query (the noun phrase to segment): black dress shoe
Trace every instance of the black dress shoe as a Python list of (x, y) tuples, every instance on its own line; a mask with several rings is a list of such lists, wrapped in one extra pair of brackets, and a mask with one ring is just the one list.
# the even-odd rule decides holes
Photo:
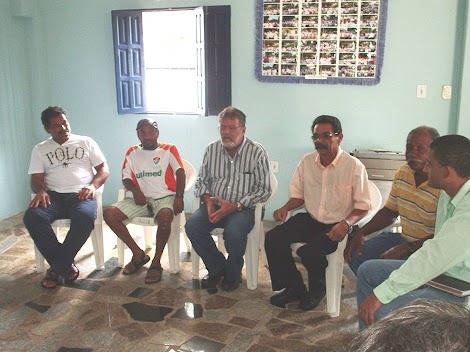
[(221, 284), (221, 289), (225, 291), (232, 291), (238, 288), (241, 282), (241, 279), (239, 279), (235, 281), (232, 281), (226, 280), (225, 277)]
[(202, 278), (201, 282), (201, 286), (202, 288), (206, 288), (210, 287), (211, 288), (215, 287), (220, 280), (225, 274), (225, 269), (223, 269), (217, 273), (213, 275), (208, 274)]
[(287, 288), (282, 292), (272, 296), (270, 299), (270, 303), (281, 308), (285, 308), (287, 303), (288, 303), (299, 300), (305, 295), (307, 291), (305, 286), (303, 286), (303, 287), (299, 289)]
[(316, 293), (311, 293), (309, 292), (304, 295), (301, 300), (298, 306), (301, 310), (308, 311), (312, 310), (317, 307), (325, 295), (325, 291), (321, 291), (321, 293), (320, 294)]

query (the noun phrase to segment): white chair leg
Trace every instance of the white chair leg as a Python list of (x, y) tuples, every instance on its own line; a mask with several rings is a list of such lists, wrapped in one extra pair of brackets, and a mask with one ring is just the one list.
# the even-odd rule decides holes
[(259, 229), (254, 228), (248, 235), (245, 257), (246, 278), (247, 282), (247, 288), (254, 291), (257, 287), (258, 277), (259, 253)]
[(338, 249), (333, 253), (327, 256), (328, 262), (328, 266), (325, 273), (326, 275), (326, 287), (327, 307), (327, 311), (330, 317), (338, 317), (340, 312), (341, 292), (342, 280), (344, 263), (344, 259), (343, 254), (347, 239), (346, 238), (338, 244)]
[[(90, 236), (91, 237), (94, 254), (96, 267), (99, 270), (103, 267), (104, 263), (104, 259), (103, 259), (101, 247), (103, 247), (103, 245), (102, 232), (100, 232), (95, 228), (92, 232)], [(100, 244), (101, 241), (101, 246)]]
[(263, 260), (264, 265), (265, 267), (269, 267), (266, 253), (265, 246), (265, 235), (263, 222), (261, 222), (260, 231), (260, 250)]
[(186, 252), (190, 252), (191, 250), (191, 245), (189, 239), (186, 234), (185, 227), (186, 221), (185, 214), (183, 211), (181, 214), (181, 220), (180, 224), (181, 234), (183, 236), (185, 243), (186, 248)]
[(125, 245), (123, 241), (119, 238), (117, 238), (117, 245), (118, 263), (118, 267), (123, 267), (124, 265), (124, 253)]
[(144, 230), (145, 246), (146, 249), (151, 249), (153, 245), (152, 237), (153, 227), (154, 226), (143, 226)]
[(38, 273), (40, 273), (44, 272), (44, 258), (36, 246), (35, 244), (34, 246), (35, 257), (36, 265), (36, 269)]
[(181, 213), (173, 219), (171, 226), (171, 233), (167, 243), (168, 256), (169, 260), (169, 266), (170, 270), (168, 271), (172, 274), (175, 274), (179, 272), (179, 260), (180, 238), (180, 229)]
[(192, 246), (191, 249), (191, 253), (192, 271), (192, 278), (195, 279), (199, 279), (199, 262), (200, 258), (198, 254), (196, 252)]

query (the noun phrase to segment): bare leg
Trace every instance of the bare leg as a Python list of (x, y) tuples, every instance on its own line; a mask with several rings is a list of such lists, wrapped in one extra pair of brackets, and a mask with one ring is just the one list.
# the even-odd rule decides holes
[(173, 213), (172, 209), (168, 208), (163, 208), (158, 212), (157, 217), (158, 227), (156, 235), (156, 249), (155, 256), (152, 261), (151, 266), (161, 266), (161, 263), (160, 263), (163, 251), (171, 233), (171, 223), (173, 219)]
[[(129, 248), (133, 252), (133, 256), (132, 260), (138, 263), (145, 254), (145, 252), (139, 247), (130, 234), (126, 226), (123, 222), (127, 217), (122, 211), (115, 207), (111, 206), (104, 210), (103, 216), (105, 221), (111, 229)], [(126, 268), (124, 268), (124, 272), (126, 272)]]

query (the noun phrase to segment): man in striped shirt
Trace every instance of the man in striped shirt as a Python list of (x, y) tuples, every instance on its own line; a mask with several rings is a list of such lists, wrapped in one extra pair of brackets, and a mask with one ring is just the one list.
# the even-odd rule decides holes
[[(406, 155), (407, 165), (402, 166), (396, 174), (388, 200), (384, 207), (375, 215), (371, 221), (355, 233), (353, 239), (348, 243), (344, 253), (345, 258), (355, 275), (361, 263), (371, 259), (404, 259), (421, 247), (424, 241), (433, 236), (437, 206), (440, 190), (431, 187), (428, 183), (428, 177), (424, 170), (427, 155), (431, 142), (439, 137), (439, 133), (433, 127), (421, 126), (414, 129), (408, 134), (406, 146)], [(393, 224), (400, 215), (402, 233), (384, 232), (365, 242), (363, 237)]]
[[(227, 107), (219, 115), (219, 123), (220, 139), (212, 143), (207, 147), (195, 187), (195, 196), (201, 198), (201, 206), (186, 222), (186, 232), (195, 250), (205, 263), (208, 273), (202, 280), (202, 287), (213, 287), (224, 277), (221, 288), (227, 291), (235, 290), (241, 282), (241, 273), (248, 234), (254, 225), (254, 208), (256, 204), (267, 200), (271, 193), (269, 162), (268, 156), (262, 145), (245, 137), (246, 127), (245, 128), (246, 117), (243, 112), (233, 107)], [(228, 259), (218, 250), (210, 233), (215, 228), (224, 228), (223, 236), (228, 254)]]

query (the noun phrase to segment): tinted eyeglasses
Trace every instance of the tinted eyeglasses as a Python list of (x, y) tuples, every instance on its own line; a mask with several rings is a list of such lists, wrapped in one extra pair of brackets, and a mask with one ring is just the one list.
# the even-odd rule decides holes
[(326, 139), (324, 140), (330, 139), (334, 136), (338, 136), (340, 134), (336, 132), (335, 133), (327, 132), (324, 133), (320, 134), (313, 134), (311, 137), (313, 141), (315, 141), (321, 139)]

